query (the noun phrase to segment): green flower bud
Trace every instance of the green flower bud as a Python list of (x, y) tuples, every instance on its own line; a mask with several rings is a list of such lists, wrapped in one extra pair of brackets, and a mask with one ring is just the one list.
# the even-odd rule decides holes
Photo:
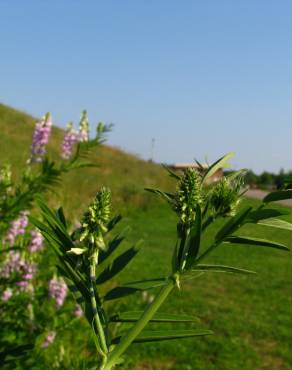
[(197, 170), (193, 169), (187, 169), (178, 184), (176, 193), (175, 194), (175, 200), (174, 209), (180, 218), (181, 224), (190, 224), (194, 221), (195, 217), (195, 211), (198, 204), (202, 204), (203, 198), (201, 184), (202, 179), (200, 174)]
[(111, 197), (110, 190), (104, 187), (103, 187), (97, 194), (92, 204), (88, 208), (83, 217), (81, 231), (80, 241), (86, 240), (99, 249), (105, 249), (105, 245), (104, 241), (103, 236), (107, 231), (107, 225), (109, 221), (110, 217), (110, 208)]
[(210, 202), (211, 210), (214, 216), (222, 216), (226, 217), (229, 216), (233, 216), (236, 214), (238, 206), (240, 202), (240, 196), (239, 194), (243, 184), (243, 178), (238, 178), (231, 180), (227, 177), (223, 177), (214, 187), (211, 191), (210, 196)]

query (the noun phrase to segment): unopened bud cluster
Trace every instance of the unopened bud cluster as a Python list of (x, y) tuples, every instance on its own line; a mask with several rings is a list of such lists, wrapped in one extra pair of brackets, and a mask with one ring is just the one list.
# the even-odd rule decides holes
[(174, 208), (179, 217), (182, 224), (190, 224), (194, 221), (195, 217), (196, 208), (198, 204), (202, 204), (203, 198), (201, 183), (202, 179), (200, 174), (197, 170), (191, 169), (187, 169), (178, 184), (176, 193), (175, 194), (175, 203)]
[(88, 141), (89, 137), (89, 123), (88, 119), (87, 112), (84, 110), (81, 115), (81, 118), (79, 128), (79, 141), (83, 142)]
[(97, 194), (92, 204), (88, 208), (86, 212), (83, 217), (81, 229), (81, 234), (80, 241), (87, 240), (98, 249), (105, 249), (105, 244), (103, 238), (103, 234), (107, 232), (107, 225), (109, 221), (110, 217), (110, 213), (111, 207), (110, 208), (111, 195), (110, 190), (104, 187), (97, 193)]
[(242, 179), (237, 179), (231, 180), (227, 177), (223, 177), (214, 187), (211, 192), (210, 201), (211, 209), (214, 216), (222, 216), (226, 217), (235, 215), (240, 202), (239, 193), (241, 189), (242, 185)]

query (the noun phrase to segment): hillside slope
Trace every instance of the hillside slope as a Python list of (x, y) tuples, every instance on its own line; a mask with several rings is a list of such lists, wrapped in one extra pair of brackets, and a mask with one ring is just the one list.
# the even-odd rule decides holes
[[(133, 155), (124, 152), (116, 148), (105, 145), (92, 152), (92, 161), (100, 166), (99, 168), (91, 168), (78, 170), (64, 176), (62, 185), (63, 189), (58, 193), (63, 195), (56, 201), (59, 203), (64, 203), (66, 209), (79, 212), (83, 205), (87, 203), (101, 185), (109, 186), (112, 190), (113, 194), (113, 201), (118, 208), (124, 208), (129, 205), (145, 208), (149, 205), (149, 197), (143, 190), (144, 187), (160, 187), (170, 189), (172, 182), (160, 165), (144, 161)], [(16, 177), (28, 158), (34, 126), (36, 119), (29, 115), (2, 104), (0, 104), (0, 164), (8, 162), (12, 164), (13, 171)], [(48, 148), (49, 155), (56, 159), (59, 155), (61, 142), (64, 133), (62, 129), (53, 126), (52, 136)]]

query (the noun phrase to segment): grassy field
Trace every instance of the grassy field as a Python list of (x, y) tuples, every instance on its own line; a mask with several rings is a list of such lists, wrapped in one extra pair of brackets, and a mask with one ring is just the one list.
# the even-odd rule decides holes
[[(259, 273), (254, 276), (235, 276), (230, 274), (208, 273), (198, 279), (184, 284), (182, 290), (175, 293), (167, 302), (162, 310), (168, 312), (182, 312), (197, 316), (201, 319), (200, 327), (213, 330), (215, 335), (200, 339), (188, 339), (181, 341), (166, 342), (155, 345), (135, 345), (130, 352), (134, 359), (129, 368), (134, 369), (268, 369), (291, 369), (292, 365), (291, 345), (292, 345), (291, 317), (292, 305), (291, 287), (292, 271), (292, 257), (289, 253), (267, 249), (222, 245), (209, 259), (209, 261), (251, 269)], [(124, 222), (133, 226), (133, 230), (130, 234), (130, 239), (135, 240), (142, 236), (145, 241), (145, 246), (127, 271), (120, 279), (124, 281), (149, 277), (161, 277), (167, 270), (175, 237), (175, 217), (166, 206), (160, 206), (144, 212), (134, 211)], [(278, 231), (268, 229), (262, 226), (245, 226), (241, 233), (281, 241), (292, 247), (292, 233), (282, 232), (280, 237)], [(245, 200), (244, 203), (257, 204), (255, 200)], [(135, 301), (129, 301), (130, 309), (134, 309)], [(207, 246), (211, 242), (212, 235), (205, 241)], [(126, 303), (124, 309), (129, 307)]]
[[(257, 271), (259, 275), (251, 276), (234, 276), (230, 274), (208, 273), (195, 280), (184, 283), (181, 291), (176, 291), (168, 300), (161, 310), (171, 313), (186, 313), (200, 318), (199, 328), (214, 330), (214, 335), (203, 338), (164, 342), (153, 345), (135, 344), (128, 352), (122, 369), (145, 370), (190, 370), (194, 369), (207, 370), (255, 370), (292, 369), (292, 291), (291, 287), (292, 275), (292, 254), (267, 248), (221, 245), (208, 261), (246, 268)], [(78, 215), (99, 186), (103, 183), (112, 187), (114, 194), (114, 210), (121, 211), (125, 216), (119, 228), (130, 226), (126, 245), (143, 238), (144, 245), (138, 255), (125, 272), (117, 276), (117, 283), (146, 278), (162, 277), (169, 272), (171, 252), (175, 242), (176, 230), (176, 218), (167, 205), (142, 192), (144, 186), (156, 186), (168, 189), (172, 186), (166, 174), (156, 164), (148, 163), (114, 148), (104, 147), (96, 154), (96, 161), (102, 165), (100, 169), (83, 170), (65, 177), (60, 193), (66, 194), (51, 200), (55, 203), (65, 203), (65, 211), (73, 217)], [(17, 170), (26, 158), (31, 136), (33, 119), (29, 117), (0, 105), (0, 126), (3, 134), (0, 138), (0, 153), (1, 163), (5, 160), (11, 161)], [(94, 363), (94, 348), (87, 325), (81, 320), (76, 326), (65, 330), (48, 351), (47, 357), (59, 350), (61, 343), (68, 351), (65, 369), (78, 369), (83, 367), (75, 362), (76, 353), (82, 353)], [(264, 227), (247, 225), (240, 234), (250, 235), (281, 241), (292, 248), (292, 233), (268, 229)], [(132, 310), (141, 305), (147, 305), (140, 294), (124, 300), (120, 307), (112, 305), (115, 309)], [(60, 141), (61, 131), (56, 129), (54, 133), (55, 137), (51, 149), (56, 156)], [(211, 242), (213, 236), (210, 232), (204, 242), (205, 247)], [(257, 201), (245, 199), (243, 203), (257, 204)], [(54, 264), (54, 259), (51, 255), (49, 263)], [(292, 218), (287, 216), (292, 223)]]

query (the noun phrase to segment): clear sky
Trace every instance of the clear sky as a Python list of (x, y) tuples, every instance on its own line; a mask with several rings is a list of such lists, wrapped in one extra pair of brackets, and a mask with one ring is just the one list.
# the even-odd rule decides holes
[(161, 162), (191, 162), (195, 157), (203, 161), (206, 154), (210, 161), (229, 151), (235, 151), (237, 155), (233, 162), (236, 168), (247, 167), (259, 171), (265, 170), (277, 171), (281, 168), (292, 169), (292, 0), (274, 0), (200, 0), (109, 0), (105, 1), (91, 0), (34, 0), (0, 0), (0, 101), (38, 116), (50, 110), (55, 123), (63, 127), (70, 120), (78, 121), (81, 110), (87, 108), (91, 122), (102, 121), (115, 124), (114, 132), (110, 134), (109, 143), (148, 159), (151, 154), (151, 139), (155, 137), (154, 160)]

